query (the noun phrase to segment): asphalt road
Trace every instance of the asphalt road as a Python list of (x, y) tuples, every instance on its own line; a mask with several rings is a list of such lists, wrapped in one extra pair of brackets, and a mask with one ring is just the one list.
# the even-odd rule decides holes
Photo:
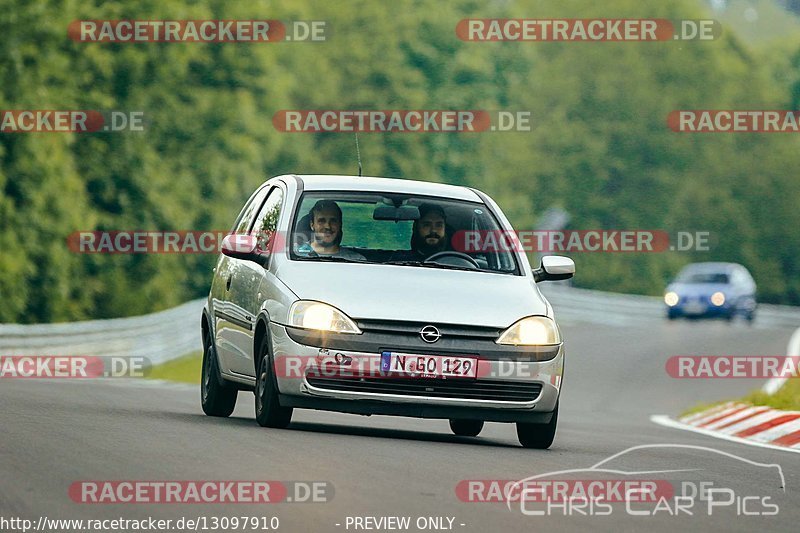
[[(699, 402), (737, 397), (762, 383), (748, 380), (675, 380), (663, 368), (668, 356), (684, 354), (783, 354), (792, 330), (755, 330), (743, 324), (667, 321), (627, 328), (575, 323), (563, 325), (567, 343), (567, 362), (558, 433), (553, 447), (545, 452), (519, 448), (513, 425), (488, 424), (479, 438), (453, 437), (446, 422), (387, 417), (371, 417), (296, 410), (292, 425), (286, 430), (260, 429), (253, 419), (253, 394), (240, 392), (238, 405), (231, 419), (208, 418), (201, 413), (197, 388), (117, 380), (3, 380), (0, 384), (0, 517), (85, 519), (262, 516), (280, 518), (279, 531), (357, 531), (347, 517), (409, 516), (415, 532), (417, 517), (452, 517), (452, 530), (466, 532), (556, 530), (599, 530), (796, 531), (800, 522), (800, 454), (747, 446), (656, 425), (648, 419), (653, 414), (675, 415)], [(691, 515), (672, 516), (666, 509), (653, 516), (631, 516), (623, 503), (614, 505), (611, 514), (601, 516), (556, 509), (546, 516), (524, 515), (517, 504), (462, 502), (454, 490), (461, 480), (489, 479), (514, 480), (561, 470), (587, 468), (631, 446), (671, 444), (708, 447), (759, 463), (780, 465), (785, 477), (785, 493), (776, 469), (759, 466), (704, 449), (657, 447), (634, 450), (612, 461), (615, 468), (627, 471), (683, 470), (646, 476), (673, 482), (708, 483), (733, 490), (734, 504), (714, 506), (709, 517), (707, 503), (699, 500)], [(71, 483), (81, 480), (238, 480), (325, 481), (333, 484), (334, 498), (325, 503), (234, 504), (75, 504), (67, 494)], [(743, 516), (744, 512), (775, 512), (766, 502), (779, 506), (774, 516)], [(570, 479), (589, 477), (577, 471)]]

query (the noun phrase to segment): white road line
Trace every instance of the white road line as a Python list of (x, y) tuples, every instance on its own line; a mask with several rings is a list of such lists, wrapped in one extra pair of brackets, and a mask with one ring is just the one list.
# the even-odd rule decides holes
[[(787, 357), (791, 357), (796, 359), (800, 358), (800, 328), (797, 328), (791, 337), (787, 347)], [(762, 391), (767, 394), (771, 395), (778, 391), (783, 385), (786, 382), (787, 378), (779, 377), (781, 378), (771, 378), (763, 386)]]
[(665, 415), (650, 415), (650, 421), (656, 424), (666, 427), (689, 431), (712, 437), (752, 446), (765, 448), (789, 452), (800, 453), (800, 448), (793, 448), (758, 442), (753, 440), (736, 437), (696, 427), (676, 421)]

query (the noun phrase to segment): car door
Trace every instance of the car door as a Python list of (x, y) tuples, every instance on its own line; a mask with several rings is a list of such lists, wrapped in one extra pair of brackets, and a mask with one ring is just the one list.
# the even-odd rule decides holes
[(733, 278), (736, 289), (736, 305), (739, 310), (752, 311), (755, 307), (755, 284), (749, 273), (743, 266), (735, 270)]
[(269, 244), (273, 242), (276, 229), (282, 211), (285, 194), (281, 186), (275, 186), (269, 192), (262, 206), (248, 230), (250, 234), (257, 237), (264, 259), (263, 263), (247, 260), (235, 260), (235, 271), (228, 296), (229, 310), (237, 319), (226, 332), (226, 341), (230, 357), (228, 362), (230, 372), (241, 375), (255, 377), (255, 367), (253, 359), (253, 342), (255, 322), (263, 296), (259, 292), (259, 287), (264, 279), (269, 265)]
[[(223, 373), (230, 373), (232, 363), (235, 359), (235, 349), (232, 343), (248, 325), (244, 318), (244, 313), (239, 312), (235, 303), (231, 299), (231, 290), (234, 285), (238, 286), (237, 277), (241, 261), (224, 255), (220, 255), (215, 271), (211, 292), (211, 303), (214, 321), (215, 342), (221, 369)], [(236, 234), (246, 234), (251, 226), (271, 187), (262, 185), (251, 197), (241, 211), (231, 231)]]

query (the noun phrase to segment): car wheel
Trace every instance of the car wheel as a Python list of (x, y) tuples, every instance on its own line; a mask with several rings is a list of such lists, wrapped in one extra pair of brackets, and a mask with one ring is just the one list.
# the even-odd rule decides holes
[(269, 339), (265, 334), (258, 352), (260, 358), (259, 363), (255, 393), (255, 413), (258, 424), (263, 427), (278, 428), (286, 428), (291, 420), (293, 409), (289, 407), (281, 407), (279, 403), (277, 385), (269, 353)]
[(516, 422), (518, 439), (524, 448), (545, 449), (549, 448), (552, 444), (555, 436), (558, 416), (558, 404), (557, 404), (550, 422), (545, 424), (535, 423), (526, 423)]
[(484, 421), (476, 420), (450, 419), (449, 424), (452, 432), (456, 435), (474, 437), (478, 435), (482, 430), (484, 426)]
[(201, 401), (202, 409), (207, 416), (228, 417), (233, 411), (236, 404), (238, 393), (236, 388), (225, 385), (221, 377), (212, 334), (208, 330), (204, 344), (204, 352), (202, 364), (201, 395)]

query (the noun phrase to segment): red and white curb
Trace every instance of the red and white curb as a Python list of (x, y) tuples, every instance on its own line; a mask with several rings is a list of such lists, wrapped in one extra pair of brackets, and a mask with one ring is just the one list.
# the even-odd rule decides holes
[(651, 421), (660, 425), (690, 431), (745, 444), (800, 453), (800, 412), (779, 410), (763, 406), (755, 406), (740, 402), (730, 402), (674, 420), (664, 415), (655, 415), (650, 417)]

